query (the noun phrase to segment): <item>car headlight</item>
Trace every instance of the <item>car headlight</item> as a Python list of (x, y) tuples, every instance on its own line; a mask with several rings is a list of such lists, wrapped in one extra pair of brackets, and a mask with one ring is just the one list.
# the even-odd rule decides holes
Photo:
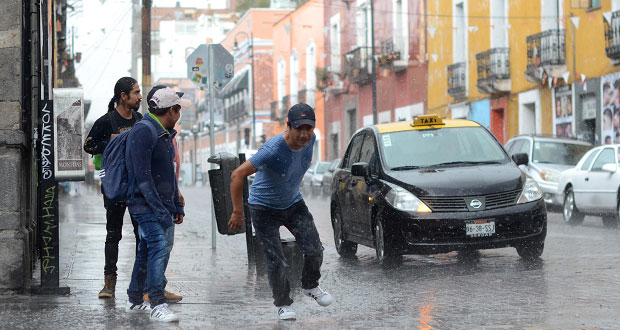
[(540, 172), (540, 177), (545, 181), (555, 183), (559, 183), (560, 177), (560, 173), (553, 171), (548, 170), (544, 170)]
[(432, 212), (430, 208), (414, 195), (408, 191), (400, 187), (394, 187), (387, 193), (386, 198), (387, 202), (395, 208), (404, 211), (412, 211), (422, 213), (428, 213)]
[(523, 189), (519, 198), (517, 204), (530, 202), (538, 200), (542, 198), (542, 192), (536, 181), (528, 177), (524, 185)]

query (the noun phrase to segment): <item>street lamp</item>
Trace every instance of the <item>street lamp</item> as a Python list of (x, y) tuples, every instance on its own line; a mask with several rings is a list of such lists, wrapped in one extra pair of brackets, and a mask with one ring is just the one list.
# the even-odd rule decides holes
[(197, 149), (197, 146), (198, 134), (200, 131), (199, 125), (194, 124), (191, 130), (194, 138), (194, 154), (193, 152), (194, 158), (193, 156), (194, 166), (193, 180), (194, 186), (197, 182), (198, 170)]
[(252, 149), (256, 149), (256, 125), (255, 102), (255, 96), (254, 73), (254, 58), (253, 39), (253, 35), (252, 31), (248, 36), (248, 33), (244, 31), (239, 31), (234, 38), (234, 45), (233, 50), (239, 50), (238, 46), (237, 37), (240, 34), (244, 34), (249, 40), (250, 44), (249, 44), (251, 63), (251, 72), (252, 78), (251, 76), (252, 90)]

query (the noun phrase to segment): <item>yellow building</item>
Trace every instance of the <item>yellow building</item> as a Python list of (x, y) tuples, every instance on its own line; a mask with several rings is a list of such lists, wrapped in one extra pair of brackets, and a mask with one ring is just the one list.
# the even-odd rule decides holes
[[(602, 123), (604, 105), (602, 101), (603, 85), (610, 96), (615, 83), (618, 79), (618, 107), (620, 108), (620, 79), (612, 74), (620, 69), (614, 64), (614, 59), (620, 59), (620, 11), (620, 0), (597, 1), (589, 0), (429, 0), (427, 4), (428, 76), (428, 113), (435, 113), (448, 118), (468, 118), (479, 122), (490, 129), (502, 143), (517, 134), (541, 134), (577, 137), (601, 143), (608, 135), (615, 139), (615, 132), (620, 137), (620, 127), (612, 129)], [(617, 121), (620, 126), (620, 109)]]

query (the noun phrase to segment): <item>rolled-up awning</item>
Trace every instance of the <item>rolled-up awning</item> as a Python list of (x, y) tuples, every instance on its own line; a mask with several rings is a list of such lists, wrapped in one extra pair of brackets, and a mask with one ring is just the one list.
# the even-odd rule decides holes
[(219, 98), (225, 98), (240, 91), (244, 89), (249, 89), (249, 68), (245, 68), (239, 72), (235, 74), (231, 81), (222, 88), (219, 92)]

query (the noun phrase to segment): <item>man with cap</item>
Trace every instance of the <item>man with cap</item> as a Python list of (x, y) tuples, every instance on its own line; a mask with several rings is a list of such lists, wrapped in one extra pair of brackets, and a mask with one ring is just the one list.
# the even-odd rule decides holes
[[(169, 256), (168, 240), (175, 224), (183, 223), (184, 211), (179, 196), (173, 161), (175, 153), (172, 140), (176, 134), (174, 127), (181, 115), (181, 94), (168, 87), (156, 90), (148, 100), (149, 113), (142, 119), (149, 122), (134, 126), (127, 138), (126, 160), (129, 178), (135, 177), (135, 188), (126, 202), (131, 215), (138, 223), (140, 240), (128, 291), (128, 300), (125, 308), (127, 312), (150, 312), (151, 321), (175, 322), (179, 319), (168, 307), (164, 292), (166, 281), (164, 274)], [(150, 305), (142, 300), (145, 287), (148, 291)]]
[(308, 104), (300, 103), (289, 108), (287, 127), (286, 131), (270, 139), (248, 160), (232, 172), (230, 185), (233, 210), (229, 223), (231, 230), (236, 231), (240, 229), (243, 223), (243, 213), (242, 192), (244, 179), (251, 174), (257, 173), (253, 182), (248, 200), (252, 222), (265, 259), (268, 277), (279, 319), (288, 320), (297, 318), (292, 305), (293, 301), (290, 297), (290, 287), (286, 272), (288, 266), (282, 250), (279, 230), (281, 226), (286, 227), (294, 236), (304, 256), (304, 263), (301, 280), (302, 287), (304, 294), (316, 300), (319, 305), (328, 307), (332, 302), (332, 296), (319, 287), (320, 271), (323, 258), (323, 247), (313, 220), (300, 192), (300, 183), (312, 160), (313, 148), (316, 137), (313, 132), (315, 125), (315, 112)]

